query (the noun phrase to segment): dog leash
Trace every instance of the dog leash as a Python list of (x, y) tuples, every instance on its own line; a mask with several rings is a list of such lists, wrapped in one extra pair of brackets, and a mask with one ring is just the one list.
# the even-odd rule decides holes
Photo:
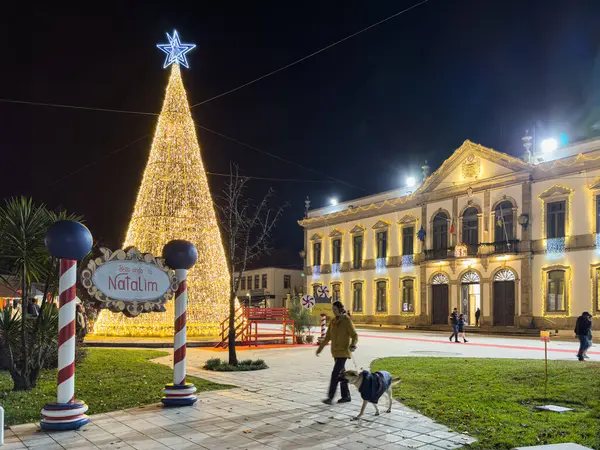
[(352, 351), (351, 354), (352, 360), (353, 362), (357, 373), (361, 373), (360, 372), (358, 368), (357, 364), (354, 357), (354, 353)]

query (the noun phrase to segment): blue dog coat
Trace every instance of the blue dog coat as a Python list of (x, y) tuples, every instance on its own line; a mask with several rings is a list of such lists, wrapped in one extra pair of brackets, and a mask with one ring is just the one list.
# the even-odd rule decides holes
[(362, 399), (377, 404), (379, 399), (390, 386), (392, 382), (392, 377), (390, 373), (386, 371), (380, 371), (373, 373), (366, 370), (361, 372), (363, 379), (362, 383), (359, 389)]

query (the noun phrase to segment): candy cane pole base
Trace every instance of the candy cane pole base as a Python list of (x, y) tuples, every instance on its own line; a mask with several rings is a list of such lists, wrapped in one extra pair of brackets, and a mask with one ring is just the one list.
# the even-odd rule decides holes
[(186, 382), (186, 323), (187, 301), (187, 269), (176, 269), (176, 276), (180, 281), (176, 294), (175, 305), (175, 322), (173, 383), (167, 384), (163, 390), (164, 397), (160, 401), (166, 406), (187, 406), (192, 405), (198, 400), (195, 395), (196, 389), (194, 385)]
[(89, 418), (85, 413), (88, 409), (88, 405), (79, 399), (69, 403), (51, 403), (45, 405), (41, 412), (43, 417), (40, 423), (41, 429), (50, 431), (77, 430), (89, 422)]
[(160, 401), (166, 406), (191, 406), (197, 401), (197, 397), (195, 396), (196, 388), (192, 383), (186, 383), (182, 385), (175, 385), (172, 383), (168, 383), (163, 390), (164, 397)]
[(325, 339), (326, 333), (326, 322), (327, 318), (326, 314), (321, 314), (320, 316), (321, 336), (317, 339), (317, 343), (319, 344)]

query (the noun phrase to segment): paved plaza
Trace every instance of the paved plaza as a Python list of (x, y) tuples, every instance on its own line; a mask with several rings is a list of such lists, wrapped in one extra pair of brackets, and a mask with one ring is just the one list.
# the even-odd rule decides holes
[[(217, 382), (239, 386), (234, 389), (199, 394), (199, 401), (192, 407), (169, 409), (154, 405), (149, 407), (103, 414), (91, 415), (91, 422), (80, 431), (45, 433), (35, 424), (16, 426), (6, 432), (6, 449), (144, 449), (322, 449), (333, 448), (348, 449), (409, 449), (434, 450), (459, 448), (475, 440), (467, 435), (454, 432), (395, 401), (391, 413), (375, 417), (372, 406), (368, 407), (361, 428), (349, 420), (358, 413), (361, 401), (358, 392), (351, 386), (354, 401), (350, 404), (327, 406), (322, 404), (333, 362), (327, 348), (319, 357), (315, 357), (315, 346), (283, 349), (244, 350), (239, 353), (239, 358), (263, 358), (270, 367), (267, 371), (224, 373), (207, 372), (201, 369), (205, 360), (217, 356), (226, 358), (227, 353), (204, 349), (188, 349), (188, 373)], [(416, 356), (479, 357), (542, 359), (544, 346), (538, 340), (476, 336), (467, 344), (450, 343), (446, 334), (397, 332), (377, 332), (370, 330), (359, 330), (359, 347), (356, 353), (356, 366), (367, 368), (373, 359), (386, 356)], [(574, 340), (551, 342), (549, 358), (574, 360), (577, 344)], [(600, 359), (600, 353), (593, 347), (589, 353), (593, 361)], [(158, 363), (171, 364), (172, 356), (159, 359)], [(350, 360), (346, 368), (355, 368)]]

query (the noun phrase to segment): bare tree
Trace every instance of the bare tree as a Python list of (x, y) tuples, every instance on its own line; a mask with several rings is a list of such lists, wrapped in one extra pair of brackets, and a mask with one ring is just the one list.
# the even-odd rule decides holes
[(268, 254), (271, 249), (272, 232), (286, 205), (274, 208), (269, 207), (275, 191), (270, 187), (260, 202), (256, 203), (246, 197), (246, 189), (250, 178), (241, 175), (237, 165), (231, 165), (230, 170), (230, 178), (222, 192), (221, 204), (218, 208), (222, 216), (221, 225), (226, 237), (226, 249), (230, 274), (229, 332), (228, 337), (229, 365), (238, 365), (235, 343), (236, 338), (235, 317), (235, 305), (236, 295), (242, 275), (245, 271), (248, 263), (256, 259), (263, 254)]

